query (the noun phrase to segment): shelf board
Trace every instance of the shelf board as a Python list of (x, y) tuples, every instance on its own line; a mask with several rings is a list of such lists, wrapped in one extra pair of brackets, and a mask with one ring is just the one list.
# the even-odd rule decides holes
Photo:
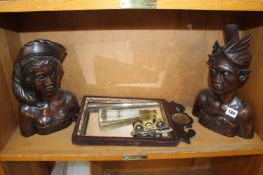
[[(71, 137), (73, 130), (74, 124), (63, 130), (50, 135), (44, 136), (37, 135), (27, 138), (21, 136), (18, 127), (0, 153), (0, 161), (35, 161), (39, 160), (44, 161), (69, 160), (88, 160), (93, 161), (116, 160), (123, 160), (123, 156), (131, 156), (146, 155), (148, 159), (166, 159), (183, 158), (206, 157), (228, 156), (239, 155), (244, 155), (263, 154), (263, 143), (257, 135), (252, 139), (247, 140), (237, 137), (233, 137), (233, 138), (222, 136), (207, 129), (201, 126), (194, 116), (194, 121), (193, 128), (196, 130), (197, 134), (191, 141), (193, 142), (189, 145), (181, 142), (177, 147), (147, 147), (125, 146), (85, 146), (75, 145), (71, 143)], [(191, 111), (191, 108), (187, 108), (188, 115)]]
[(261, 0), (211, 0), (157, 0), (157, 8), (160, 9), (176, 9), (197, 10), (220, 10), (239, 11), (263, 11), (263, 1)]
[(118, 9), (120, 6), (120, 2), (117, 0), (40, 0), (42, 1), (36, 0), (8, 0), (4, 1), (0, 1), (0, 12), (21, 12), (42, 11), (53, 11), (74, 10), (86, 10), (105, 9)]
[[(20, 12), (43, 11), (47, 11), (82, 10), (86, 10), (107, 9), (120, 9), (120, 0), (73, 0), (75, 1), (69, 0), (40, 0), (42, 1), (34, 0), (6, 0), (4, 1), (0, 1), (0, 12)], [(157, 9), (173, 9), (196, 10), (220, 10), (243, 11), (263, 11), (263, 0), (229, 0), (225, 1), (219, 0), (163, 0), (157, 0)]]

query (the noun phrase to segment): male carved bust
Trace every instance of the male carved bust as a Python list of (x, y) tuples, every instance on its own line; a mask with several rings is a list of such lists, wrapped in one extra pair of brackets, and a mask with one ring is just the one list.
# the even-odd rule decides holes
[(251, 34), (240, 40), (238, 32), (238, 26), (233, 24), (229, 24), (225, 26), (226, 43), (225, 47), (220, 46), (217, 40), (214, 45), (212, 53), (209, 57), (209, 73), (211, 81), (211, 90), (209, 89), (202, 90), (197, 96), (193, 108), (193, 114), (199, 118), (199, 123), (208, 128), (218, 133), (231, 137), (237, 135), (244, 138), (252, 138), (254, 133), (254, 126), (251, 108), (241, 99), (236, 94), (237, 89), (245, 83), (249, 76), (249, 67), (251, 60), (251, 55), (248, 51), (249, 42), (251, 38)]
[(65, 47), (58, 43), (47, 40), (35, 40), (26, 44), (20, 51), (13, 69), (13, 90), (15, 95), (21, 104), (19, 108), (19, 122), (21, 134), (26, 137), (36, 133), (41, 134), (49, 134), (65, 128), (71, 124), (76, 118), (79, 110), (79, 106), (76, 98), (72, 92), (59, 89), (62, 72), (62, 61), (66, 55), (66, 51)]

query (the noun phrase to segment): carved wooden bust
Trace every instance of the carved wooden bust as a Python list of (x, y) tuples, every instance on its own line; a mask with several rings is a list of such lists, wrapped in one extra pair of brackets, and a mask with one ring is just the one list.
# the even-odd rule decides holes
[(41, 39), (28, 42), (20, 51), (13, 69), (13, 90), (15, 95), (21, 104), (19, 108), (19, 122), (21, 134), (26, 137), (37, 133), (43, 135), (52, 133), (67, 127), (76, 119), (79, 110), (79, 106), (76, 98), (73, 93), (60, 89), (60, 79), (62, 75), (62, 61), (66, 55), (66, 51), (65, 47), (58, 43), (47, 40), (39, 40)]
[(249, 67), (251, 60), (251, 55), (248, 51), (249, 43), (251, 36), (250, 34), (242, 39), (239, 39), (238, 26), (233, 24), (229, 24), (225, 26), (225, 35), (226, 45), (223, 47), (216, 41), (213, 47), (212, 53), (209, 57), (209, 62), (208, 60), (211, 89), (202, 90), (197, 96), (193, 108), (193, 114), (199, 118), (199, 123), (208, 128), (218, 133), (231, 137), (237, 135), (244, 138), (252, 138), (254, 133), (254, 128), (253, 117), (251, 109), (243, 100), (238, 97), (236, 91), (240, 87), (245, 83), (249, 76)]

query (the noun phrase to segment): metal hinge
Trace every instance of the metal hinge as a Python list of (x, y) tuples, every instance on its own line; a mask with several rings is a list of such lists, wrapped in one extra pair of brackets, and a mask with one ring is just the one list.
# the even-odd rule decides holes
[(146, 155), (125, 155), (124, 157), (123, 155), (123, 160), (128, 160), (126, 161), (135, 160), (147, 160), (148, 156)]
[(120, 0), (120, 8), (125, 9), (156, 9), (157, 4), (157, 0)]

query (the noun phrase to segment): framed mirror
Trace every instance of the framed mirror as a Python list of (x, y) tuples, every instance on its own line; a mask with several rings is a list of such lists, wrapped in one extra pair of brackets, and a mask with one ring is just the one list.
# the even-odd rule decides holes
[[(175, 146), (179, 143), (180, 137), (178, 134), (178, 129), (175, 122), (180, 125), (175, 118), (174, 114), (178, 113), (183, 114), (184, 108), (183, 106), (174, 102), (170, 102), (160, 99), (139, 99), (125, 98), (103, 97), (95, 97), (85, 96), (83, 99), (80, 112), (79, 117), (75, 126), (72, 138), (73, 143), (78, 144), (101, 145), (119, 145), (162, 146)], [(182, 125), (182, 130), (184, 125), (191, 125), (192, 120), (187, 114), (186, 116), (189, 122)]]

